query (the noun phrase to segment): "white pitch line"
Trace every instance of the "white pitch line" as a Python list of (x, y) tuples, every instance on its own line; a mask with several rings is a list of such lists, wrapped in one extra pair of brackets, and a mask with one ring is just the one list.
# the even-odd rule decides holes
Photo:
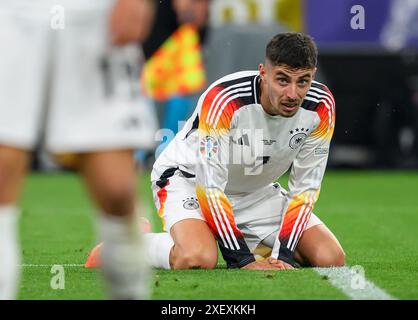
[[(352, 267), (344, 267), (322, 268), (312, 268), (322, 276), (326, 276), (331, 283), (333, 285), (353, 300), (397, 300), (396, 298), (387, 293), (372, 282), (367, 280), (365, 276), (354, 272)], [(355, 276), (363, 278), (354, 279)]]
[(86, 265), (82, 264), (22, 264), (18, 266), (25, 268), (30, 267), (35, 267), (33, 268), (40, 267), (50, 267), (50, 268), (54, 266), (55, 265), (59, 265), (65, 267), (83, 267)]

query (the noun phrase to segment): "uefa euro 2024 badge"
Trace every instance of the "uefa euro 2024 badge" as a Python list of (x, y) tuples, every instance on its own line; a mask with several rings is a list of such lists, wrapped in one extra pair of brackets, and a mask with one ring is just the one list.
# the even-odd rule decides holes
[(205, 160), (209, 160), (218, 152), (219, 146), (218, 142), (215, 137), (210, 136), (206, 136), (201, 140), (200, 145), (200, 151), (201, 155), (207, 159)]

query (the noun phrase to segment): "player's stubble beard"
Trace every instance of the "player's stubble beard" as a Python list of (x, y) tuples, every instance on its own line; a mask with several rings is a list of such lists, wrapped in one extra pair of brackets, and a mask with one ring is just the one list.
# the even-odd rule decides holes
[[(300, 107), (303, 99), (288, 99), (285, 101), (280, 101), (280, 97), (269, 94), (268, 90), (268, 86), (267, 82), (260, 79), (260, 98), (261, 104), (265, 112), (270, 115), (275, 116), (280, 116), (288, 118), (292, 117), (296, 114)], [(288, 104), (289, 108), (286, 106)], [(292, 106), (292, 108), (289, 107)]]

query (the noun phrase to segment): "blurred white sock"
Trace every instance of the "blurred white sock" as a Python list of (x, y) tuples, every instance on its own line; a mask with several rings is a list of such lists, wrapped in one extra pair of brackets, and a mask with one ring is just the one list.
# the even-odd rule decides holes
[(171, 248), (175, 245), (170, 234), (166, 232), (162, 233), (150, 233), (144, 234), (144, 238), (145, 242), (147, 257), (152, 266), (158, 268), (170, 269), (170, 264), (169, 259)]
[(18, 242), (18, 217), (19, 213), (17, 208), (13, 205), (8, 205), (4, 206), (0, 206), (0, 300), (12, 300), (17, 298), (20, 272), (20, 250)]
[(100, 234), (103, 245), (101, 253), (102, 269), (104, 275), (106, 287), (112, 299), (145, 299), (149, 298), (150, 270), (146, 261), (138, 222), (137, 219), (113, 216), (102, 214), (99, 218), (99, 226)]

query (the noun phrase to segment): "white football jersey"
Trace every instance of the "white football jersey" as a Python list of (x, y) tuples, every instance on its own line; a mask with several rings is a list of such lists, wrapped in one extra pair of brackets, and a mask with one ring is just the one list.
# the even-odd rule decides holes
[(196, 110), (184, 127), (162, 153), (154, 165), (152, 176), (154, 182), (167, 178), (177, 167), (186, 178), (195, 176), (197, 196), (206, 220), (213, 219), (215, 211), (222, 212), (228, 219), (233, 231), (231, 235), (241, 241), (242, 237), (239, 230), (235, 225), (233, 211), (228, 196), (245, 195), (261, 190), (276, 180), (290, 169), (288, 202), (277, 241), (273, 249), (273, 255), (290, 262), (298, 240), (310, 217), (315, 201), (317, 200), (328, 157), (329, 148), (335, 122), (335, 104), (333, 96), (326, 86), (314, 80), (297, 113), (292, 117), (273, 116), (266, 113), (260, 103), (259, 71), (244, 71), (225, 76), (211, 85), (200, 97)]

